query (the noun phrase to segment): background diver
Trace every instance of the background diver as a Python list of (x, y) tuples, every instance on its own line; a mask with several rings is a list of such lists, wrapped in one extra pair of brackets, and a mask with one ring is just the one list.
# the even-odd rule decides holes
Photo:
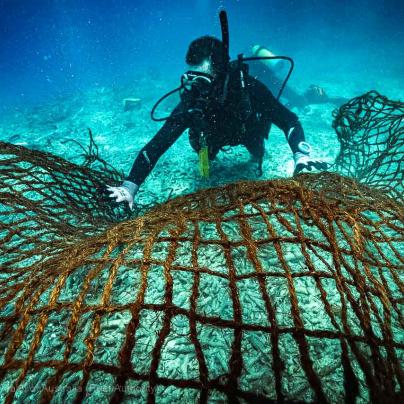
[[(338, 107), (349, 101), (349, 99), (341, 96), (329, 96), (323, 88), (312, 83), (302, 94), (289, 85), (286, 85), (281, 97), (285, 99), (285, 104), (290, 108), (296, 107), (299, 108), (303, 108), (310, 104), (318, 104), (331, 103)], [(275, 60), (265, 59), (257, 63), (252, 63), (249, 68), (250, 75), (257, 78), (273, 92), (280, 88), (283, 80), (279, 77), (283, 75), (284, 60)], [(251, 47), (251, 55), (258, 57), (268, 57), (275, 56), (270, 50), (260, 45), (255, 45)]]
[(227, 146), (244, 145), (258, 164), (260, 173), (265, 149), (264, 142), (273, 123), (283, 131), (293, 154), (295, 165), (294, 173), (313, 168), (320, 170), (327, 169), (327, 163), (310, 157), (311, 146), (305, 141), (303, 129), (296, 115), (280, 103), (263, 83), (248, 74), (246, 64), (241, 64), (240, 60), (229, 63), (228, 50), (228, 40), (221, 41), (213, 36), (203, 36), (191, 42), (186, 55), (186, 62), (190, 69), (181, 77), (181, 86), (160, 99), (153, 109), (152, 114), (158, 103), (176, 90), (180, 90), (180, 101), (158, 132), (142, 149), (135, 160), (129, 174), (120, 186), (107, 186), (111, 198), (116, 198), (116, 202), (127, 202), (132, 210), (136, 193), (163, 153), (169, 149), (185, 130), (189, 128), (189, 140), (192, 147), (199, 155), (201, 168), (209, 160), (213, 160), (222, 147)]

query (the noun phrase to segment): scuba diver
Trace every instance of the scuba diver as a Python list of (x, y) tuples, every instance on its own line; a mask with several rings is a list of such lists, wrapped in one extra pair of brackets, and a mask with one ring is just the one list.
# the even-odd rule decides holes
[[(287, 106), (291, 108), (296, 107), (300, 109), (310, 104), (318, 104), (331, 103), (338, 107), (350, 100), (348, 98), (337, 96), (329, 96), (322, 87), (312, 84), (304, 93), (300, 93), (290, 86), (286, 86), (283, 92), (283, 98), (285, 98), (287, 102)], [(278, 59), (273, 60), (269, 59), (262, 59), (257, 63), (252, 63), (249, 69), (249, 74), (254, 77), (259, 78), (261, 82), (267, 86), (272, 91), (281, 86), (282, 81), (279, 77), (279, 75), (283, 69), (283, 61)], [(263, 46), (259, 45), (254, 45), (251, 49), (252, 55), (256, 57), (274, 57), (275, 55), (269, 50)]]
[[(227, 17), (223, 10), (220, 16), (222, 31), (222, 40), (209, 36), (203, 36), (192, 41), (186, 54), (186, 62), (190, 69), (181, 76), (181, 85), (176, 89), (161, 97), (151, 111), (152, 119), (165, 122), (158, 132), (142, 149), (135, 160), (129, 174), (120, 186), (108, 186), (109, 196), (117, 202), (126, 202), (133, 209), (134, 198), (139, 188), (164, 152), (166, 152), (185, 130), (189, 128), (189, 140), (192, 147), (199, 155), (199, 166), (202, 176), (209, 176), (209, 163), (224, 146), (244, 145), (251, 155), (253, 160), (258, 163), (259, 175), (262, 175), (262, 164), (265, 148), (263, 139), (267, 139), (272, 122), (283, 131), (293, 154), (295, 165), (295, 174), (305, 169), (310, 170), (314, 168), (320, 170), (327, 169), (327, 163), (310, 157), (311, 146), (305, 140), (303, 129), (297, 116), (279, 102), (280, 92), (277, 99), (263, 83), (248, 74), (248, 65), (244, 62), (255, 58), (243, 58), (241, 54), (236, 61), (230, 62)], [(178, 90), (180, 94), (180, 101), (168, 118), (155, 119), (154, 112), (160, 102)], [(293, 62), (287, 78), (290, 76), (293, 66)], [(292, 59), (280, 56), (275, 58)]]

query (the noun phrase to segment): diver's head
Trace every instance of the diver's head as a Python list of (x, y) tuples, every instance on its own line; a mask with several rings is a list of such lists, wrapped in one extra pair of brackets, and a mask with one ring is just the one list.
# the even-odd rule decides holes
[(203, 36), (196, 39), (190, 43), (186, 56), (186, 62), (190, 68), (190, 70), (197, 71), (214, 76), (223, 71), (225, 64), (223, 42), (212, 36)]
[(185, 58), (189, 68), (187, 72), (182, 75), (181, 82), (182, 95), (189, 100), (202, 98), (206, 100), (213, 94), (215, 86), (219, 80), (224, 69), (223, 42), (214, 37), (210, 36), (204, 36), (194, 40), (190, 44)]
[(185, 59), (189, 69), (181, 77), (181, 85), (176, 89), (168, 93), (159, 99), (151, 111), (152, 119), (156, 121), (162, 121), (169, 118), (154, 118), (154, 112), (160, 102), (178, 90), (182, 101), (195, 110), (201, 110), (208, 106), (212, 100), (217, 99), (218, 89), (220, 90), (226, 70), (226, 61), (223, 42), (212, 36), (204, 36), (194, 40), (189, 45)]

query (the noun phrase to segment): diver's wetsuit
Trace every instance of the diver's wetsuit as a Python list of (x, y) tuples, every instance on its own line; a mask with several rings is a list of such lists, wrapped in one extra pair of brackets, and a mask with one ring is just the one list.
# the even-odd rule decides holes
[(222, 105), (217, 96), (209, 99), (208, 107), (204, 109), (204, 118), (200, 119), (200, 114), (193, 112), (193, 108), (198, 107), (197, 101), (182, 99), (165, 123), (157, 133), (140, 152), (133, 165), (129, 175), (126, 179), (140, 186), (154, 167), (160, 157), (177, 139), (188, 127), (191, 146), (198, 152), (200, 148), (199, 139), (202, 126), (209, 152), (209, 159), (213, 159), (223, 146), (245, 145), (251, 154), (259, 159), (263, 157), (264, 151), (264, 138), (267, 138), (271, 123), (279, 127), (285, 134), (293, 153), (297, 152), (299, 142), (304, 141), (304, 133), (297, 116), (280, 103), (276, 99), (266, 86), (256, 79), (248, 75), (246, 77), (246, 86), (250, 99), (252, 113), (243, 121), (240, 116), (241, 87), (238, 77), (235, 72), (230, 74), (227, 96)]

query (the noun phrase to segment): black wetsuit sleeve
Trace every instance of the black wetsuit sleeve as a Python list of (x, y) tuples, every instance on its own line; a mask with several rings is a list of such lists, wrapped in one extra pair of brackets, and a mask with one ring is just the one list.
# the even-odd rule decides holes
[(160, 157), (164, 154), (179, 137), (189, 125), (189, 116), (183, 103), (179, 103), (172, 113), (169, 118), (155, 135), (141, 150), (134, 162), (131, 170), (126, 180), (133, 182), (139, 186), (141, 185), (152, 170)]
[(247, 80), (249, 93), (252, 99), (255, 110), (266, 114), (272, 122), (284, 132), (287, 140), (292, 151), (294, 153), (298, 151), (298, 145), (300, 142), (305, 140), (303, 129), (296, 114), (291, 111), (279, 102), (265, 85), (258, 80), (250, 76), (248, 82)]

